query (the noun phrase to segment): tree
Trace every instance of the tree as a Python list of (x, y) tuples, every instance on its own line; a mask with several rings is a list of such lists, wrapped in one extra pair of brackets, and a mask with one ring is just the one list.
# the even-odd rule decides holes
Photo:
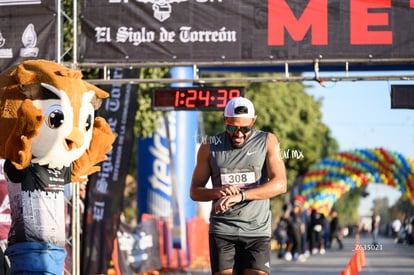
[(341, 225), (359, 225), (360, 219), (357, 209), (360, 203), (361, 198), (365, 192), (366, 186), (361, 187), (352, 189), (339, 198), (335, 203), (333, 207), (338, 213), (339, 221)]
[(414, 217), (414, 203), (410, 201), (411, 200), (404, 195), (403, 194), (389, 210), (390, 214), (390, 215), (392, 219), (397, 218), (401, 218), (399, 219), (403, 220), (407, 218)]
[[(136, 114), (135, 125), (135, 133), (137, 137), (150, 137), (158, 125), (158, 119), (163, 113), (159, 111), (155, 111), (151, 110), (151, 91), (154, 86), (160, 86), (153, 83), (151, 84), (140, 84), (138, 91), (138, 109)], [(140, 74), (139, 78), (143, 79), (150, 78), (164, 78), (169, 76), (169, 70), (165, 68), (143, 68), (140, 70)]]

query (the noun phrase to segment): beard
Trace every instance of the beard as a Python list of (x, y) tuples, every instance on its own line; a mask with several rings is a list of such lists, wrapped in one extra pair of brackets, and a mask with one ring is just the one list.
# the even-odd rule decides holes
[(245, 144), (247, 140), (250, 136), (250, 133), (246, 133), (248, 134), (243, 134), (242, 136), (234, 134), (230, 135), (230, 138), (232, 142), (234, 148), (238, 149), (242, 148)]

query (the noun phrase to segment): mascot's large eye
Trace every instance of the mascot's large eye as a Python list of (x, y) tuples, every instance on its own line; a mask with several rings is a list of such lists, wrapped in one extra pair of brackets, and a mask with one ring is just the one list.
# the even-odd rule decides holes
[(64, 122), (64, 114), (61, 107), (56, 105), (52, 106), (48, 109), (46, 119), (47, 124), (51, 129), (55, 129), (60, 127)]
[(89, 114), (86, 121), (85, 126), (85, 130), (87, 131), (91, 128), (92, 124), (92, 115)]

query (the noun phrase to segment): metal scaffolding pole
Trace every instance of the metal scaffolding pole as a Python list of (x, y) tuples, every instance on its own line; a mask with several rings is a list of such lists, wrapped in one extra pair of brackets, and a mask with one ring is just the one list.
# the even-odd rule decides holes
[(78, 62), (78, 5), (77, 0), (74, 0), (73, 3), (73, 57), (72, 59), (73, 61), (73, 65), (76, 69)]
[(81, 218), (80, 208), (79, 185), (81, 183), (75, 182), (77, 183), (72, 183), (72, 226), (71, 230), (72, 236), (72, 275), (80, 275), (80, 236), (81, 232), (80, 223), (80, 216)]
[(62, 18), (62, 9), (63, 9), (61, 0), (57, 0), (57, 17), (56, 36), (56, 62), (58, 63), (62, 63), (62, 53), (63, 45), (62, 41), (63, 37)]

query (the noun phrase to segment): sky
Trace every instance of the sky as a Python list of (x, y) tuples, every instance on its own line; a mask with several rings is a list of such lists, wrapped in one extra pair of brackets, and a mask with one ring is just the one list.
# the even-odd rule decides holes
[[(414, 159), (414, 109), (391, 109), (391, 85), (396, 84), (414, 84), (414, 81), (387, 81), (359, 81), (353, 82), (349, 81), (327, 82), (322, 86), (316, 82), (305, 82), (305, 85), (311, 85), (311, 88), (307, 88), (306, 92), (316, 98), (322, 98), (323, 102), (321, 110), (323, 116), (322, 120), (331, 130), (332, 136), (338, 141), (341, 151), (382, 147), (386, 149), (398, 152), (409, 158)], [(386, 196), (390, 199), (391, 206), (397, 198), (402, 194), (394, 189), (381, 184), (374, 184), (368, 189), (371, 190), (371, 195), (361, 201), (360, 209), (365, 209), (372, 206), (372, 200), (376, 197), (382, 198)], [(328, 73), (322, 76), (335, 75), (332, 73)], [(404, 75), (410, 74), (404, 71)]]

